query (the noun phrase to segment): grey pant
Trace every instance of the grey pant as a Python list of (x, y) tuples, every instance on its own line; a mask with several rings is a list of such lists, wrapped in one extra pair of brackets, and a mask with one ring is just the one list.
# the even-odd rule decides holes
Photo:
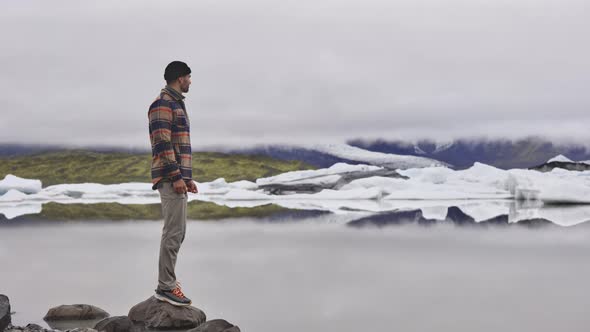
[(160, 194), (164, 223), (161, 240), (159, 258), (159, 265), (158, 288), (162, 290), (173, 290), (176, 286), (176, 282), (175, 267), (179, 250), (182, 243), (185, 237), (186, 229), (186, 218), (188, 194), (179, 194), (175, 192), (171, 182), (162, 182), (158, 189)]

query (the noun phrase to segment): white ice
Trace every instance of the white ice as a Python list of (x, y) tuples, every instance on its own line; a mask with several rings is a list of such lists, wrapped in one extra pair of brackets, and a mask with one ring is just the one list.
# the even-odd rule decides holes
[(354, 161), (391, 168), (404, 169), (419, 167), (448, 166), (447, 164), (433, 159), (422, 157), (375, 152), (344, 144), (317, 144), (308, 146), (308, 148), (314, 150), (341, 158)]
[(554, 162), (575, 162), (565, 156), (560, 154), (548, 160), (547, 163)]
[[(533, 217), (544, 218), (563, 225), (570, 225), (587, 221), (590, 214), (590, 171), (570, 171), (558, 168), (546, 173), (522, 169), (503, 170), (477, 162), (469, 169), (456, 171), (445, 167), (412, 168), (397, 171), (408, 179), (380, 177), (376, 176), (355, 180), (343, 186), (339, 190), (325, 189), (317, 193), (304, 193), (284, 195), (271, 195), (258, 187), (263, 184), (308, 183), (329, 184), (340, 179), (342, 173), (354, 171), (374, 171), (382, 168), (372, 165), (350, 165), (341, 163), (325, 169), (290, 172), (271, 177), (259, 179), (255, 182), (245, 181), (228, 183), (222, 178), (208, 183), (198, 183), (199, 194), (189, 193), (189, 200), (200, 200), (233, 207), (253, 207), (273, 203), (287, 208), (313, 210), (323, 210), (341, 214), (354, 213), (372, 213), (405, 209), (421, 209), (425, 218), (444, 219), (448, 207), (456, 206), (479, 222), (502, 214), (508, 214), (512, 222)], [(10, 219), (19, 215), (13, 211), (28, 213), (22, 206), (35, 203), (56, 202), (65, 204), (82, 203), (117, 202), (123, 204), (160, 204), (159, 193), (151, 189), (151, 183), (126, 183), (107, 185), (92, 183), (54, 185), (26, 194), (13, 188), (0, 197), (0, 212)], [(555, 209), (547, 203), (576, 203), (589, 204), (571, 209), (567, 208)], [(32, 183), (39, 180), (20, 179)], [(22, 207), (15, 210), (17, 204)]]
[(7, 174), (3, 180), (0, 180), (0, 195), (2, 195), (9, 191), (10, 189), (14, 189), (26, 194), (35, 193), (42, 189), (42, 184), (40, 180), (30, 179), (25, 179), (11, 174)]

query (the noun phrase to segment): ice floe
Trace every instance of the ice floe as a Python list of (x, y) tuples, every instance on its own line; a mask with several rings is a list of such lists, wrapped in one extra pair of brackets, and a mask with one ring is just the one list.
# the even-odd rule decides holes
[(32, 179), (25, 179), (11, 174), (7, 174), (3, 180), (0, 180), (0, 195), (2, 195), (9, 191), (10, 189), (14, 189), (26, 194), (35, 193), (42, 189), (42, 184), (40, 180)]
[[(526, 219), (545, 218), (559, 224), (568, 226), (590, 220), (590, 171), (571, 171), (557, 168), (545, 173), (523, 169), (502, 170), (488, 165), (477, 163), (465, 170), (454, 170), (444, 167), (413, 168), (390, 173), (381, 171), (392, 171), (375, 165), (351, 165), (340, 163), (325, 169), (290, 172), (271, 177), (259, 179), (255, 182), (248, 181), (226, 182), (223, 178), (205, 183), (198, 183), (199, 194), (189, 193), (189, 200), (207, 201), (231, 207), (253, 207), (272, 203), (286, 208), (310, 210), (324, 210), (340, 214), (355, 213), (373, 213), (409, 209), (420, 209), (425, 219), (444, 219), (449, 207), (457, 207), (477, 221), (484, 221), (500, 215), (508, 215), (511, 222)], [(35, 206), (31, 211), (37, 211), (37, 204), (56, 202), (65, 204), (82, 203), (116, 202), (122, 204), (160, 204), (159, 193), (151, 189), (151, 183), (125, 183), (108, 185), (92, 183), (62, 184), (39, 188), (32, 185), (41, 181), (22, 179), (15, 181), (16, 177), (6, 176), (13, 183), (0, 198), (0, 212), (9, 218), (28, 213), (25, 205)], [(295, 183), (301, 185), (316, 185), (324, 189), (317, 192), (283, 192), (279, 195), (273, 194), (266, 189), (268, 185), (282, 185)], [(569, 208), (563, 207), (555, 208), (554, 203), (575, 203), (584, 204)]]

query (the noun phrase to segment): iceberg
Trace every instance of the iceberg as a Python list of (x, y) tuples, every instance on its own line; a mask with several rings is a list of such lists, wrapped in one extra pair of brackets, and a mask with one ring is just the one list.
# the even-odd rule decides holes
[(6, 205), (0, 204), (0, 214), (4, 215), (8, 220), (13, 219), (20, 216), (32, 214), (36, 214), (41, 213), (42, 209), (42, 203), (34, 203), (16, 204)]
[(39, 192), (42, 188), (42, 184), (40, 180), (30, 179), (25, 179), (11, 174), (7, 174), (3, 180), (0, 180), (0, 195), (2, 195), (9, 191), (10, 189), (14, 189), (26, 194), (30, 194)]
[(27, 194), (24, 193), (15, 189), (9, 189), (4, 195), (0, 196), (0, 202), (15, 202), (22, 201), (27, 199)]
[[(394, 171), (376, 165), (353, 165), (339, 163), (324, 169), (289, 172), (252, 181), (228, 182), (222, 178), (209, 182), (197, 183), (199, 194), (189, 193), (189, 201), (197, 200), (210, 202), (231, 207), (253, 207), (272, 203), (286, 208), (308, 210), (322, 210), (340, 214), (367, 214), (408, 209), (420, 209), (424, 218), (437, 220), (446, 217), (448, 208), (457, 207), (477, 222), (491, 219), (500, 215), (508, 215), (510, 222), (526, 219), (545, 218), (566, 225), (572, 225), (590, 219), (590, 171), (572, 171), (558, 168), (545, 172), (523, 169), (502, 170), (479, 162), (464, 170), (455, 170), (438, 166), (406, 169)], [(13, 217), (28, 210), (16, 206), (57, 202), (62, 204), (116, 202), (122, 204), (160, 204), (159, 193), (151, 189), (151, 184), (134, 182), (107, 185), (94, 183), (62, 184), (40, 188), (40, 180), (16, 179), (6, 176), (11, 187), (0, 197), (0, 213)], [(317, 191), (306, 192), (282, 191), (278, 195), (268, 190), (269, 186), (295, 185), (316, 185)], [(587, 204), (570, 213), (559, 212), (565, 210), (551, 208), (556, 203)]]
[(332, 167), (316, 170), (307, 170), (287, 172), (275, 176), (257, 179), (255, 183), (259, 186), (268, 184), (289, 183), (305, 180), (312, 180), (322, 182), (324, 177), (345, 174), (343, 173), (360, 172), (366, 172), (384, 169), (382, 167), (367, 165), (352, 165), (344, 163), (335, 163)]

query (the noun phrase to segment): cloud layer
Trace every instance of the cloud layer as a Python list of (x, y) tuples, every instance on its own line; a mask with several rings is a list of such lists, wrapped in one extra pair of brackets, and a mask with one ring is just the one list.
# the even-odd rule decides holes
[(197, 147), (216, 145), (241, 145), (265, 142), (282, 143), (338, 142), (351, 138), (417, 139), (422, 138), (446, 139), (477, 136), (512, 138), (540, 134), (555, 139), (588, 140), (590, 96), (585, 91), (590, 81), (590, 47), (586, 41), (590, 25), (590, 7), (586, 1), (468, 1), (464, 0), (340, 1), (323, 0), (275, 1), (177, 1), (157, 2), (136, 1), (54, 2), (13, 0), (2, 2), (0, 16), (3, 50), (0, 55), (1, 142), (113, 145), (129, 147), (149, 147), (146, 110), (164, 83), (162, 70), (170, 60), (185, 60), (193, 69), (193, 83), (186, 99), (192, 126), (192, 143)]

